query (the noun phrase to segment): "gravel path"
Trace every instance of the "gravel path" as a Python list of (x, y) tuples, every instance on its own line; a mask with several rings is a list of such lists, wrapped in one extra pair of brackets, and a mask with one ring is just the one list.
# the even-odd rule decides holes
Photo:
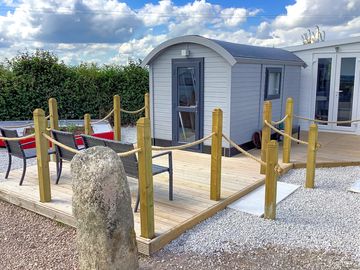
[[(0, 180), (4, 177), (1, 173), (5, 173), (7, 169), (8, 163), (8, 157), (7, 150), (4, 148), (0, 148)], [(17, 157), (12, 157), (12, 165), (11, 170), (18, 169), (23, 167), (23, 163), (22, 159), (16, 158)], [(36, 159), (35, 158), (33, 159), (29, 159), (27, 160), (27, 164), (28, 166), (37, 164), (36, 163)]]
[[(218, 253), (232, 254), (252, 250), (257, 250), (267, 247), (278, 247), (289, 250), (310, 250), (320, 254), (336, 254), (341, 256), (328, 265), (329, 269), (345, 268), (360, 269), (360, 236), (359, 232), (360, 218), (359, 212), (360, 206), (360, 199), (359, 194), (346, 192), (347, 188), (360, 176), (360, 167), (343, 167), (345, 168), (316, 169), (316, 189), (310, 190), (302, 187), (289, 197), (280, 203), (277, 209), (277, 220), (273, 221), (261, 219), (255, 216), (229, 209), (223, 211), (184, 234), (165, 248), (165, 253), (201, 254), (206, 257)], [(291, 171), (280, 180), (285, 182), (302, 185), (305, 178), (305, 169)]]
[(53, 270), (58, 269), (73, 269), (77, 268), (77, 254), (75, 244), (75, 237), (76, 233), (75, 229), (66, 226), (52, 221), (46, 218), (10, 204), (0, 201), (0, 260), (1, 264), (0, 269), (5, 270), (22, 269), (26, 270), (35, 269)]
[[(187, 232), (152, 257), (139, 256), (142, 269), (275, 269), (360, 269), (360, 236), (359, 232), (360, 218), (360, 195), (345, 191), (360, 175), (360, 167), (344, 167), (346, 168), (317, 169), (316, 189), (308, 190), (301, 187), (289, 197), (280, 203), (277, 209), (277, 221), (266, 220), (230, 209), (226, 209)], [(75, 229), (60, 224), (15, 206), (0, 201), (0, 257), (1, 269), (76, 269), (78, 264), (75, 243)], [(302, 186), (305, 178), (305, 169), (291, 171), (280, 180)], [(6, 152), (0, 149), (0, 182), (3, 177), (7, 164)], [(14, 168), (22, 166), (21, 162), (15, 161)]]

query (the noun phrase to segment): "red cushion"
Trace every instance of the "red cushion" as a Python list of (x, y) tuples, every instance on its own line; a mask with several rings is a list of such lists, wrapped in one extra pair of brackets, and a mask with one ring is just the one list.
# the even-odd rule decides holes
[[(114, 136), (113, 130), (108, 132), (105, 132), (101, 133), (93, 134), (94, 137), (102, 138), (106, 139), (113, 140)], [(26, 139), (19, 141), (22, 143), (33, 142), (33, 143), (26, 145), (22, 148), (26, 149), (35, 148), (35, 139), (33, 138), (28, 138), (30, 139)], [(83, 145), (83, 141), (81, 137), (80, 136), (76, 136), (76, 141), (77, 145)], [(0, 141), (0, 147), (5, 147), (5, 143), (1, 140)]]

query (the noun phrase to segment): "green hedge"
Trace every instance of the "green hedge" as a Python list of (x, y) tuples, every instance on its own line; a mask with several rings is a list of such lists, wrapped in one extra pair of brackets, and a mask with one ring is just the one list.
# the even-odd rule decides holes
[[(33, 110), (37, 108), (42, 108), (48, 112), (48, 99), (53, 96), (58, 102), (60, 119), (82, 119), (85, 113), (90, 113), (93, 118), (103, 118), (112, 108), (112, 96), (118, 93), (121, 97), (121, 106), (128, 110), (136, 110), (144, 106), (144, 95), (148, 90), (148, 71), (140, 67), (139, 63), (131, 63), (125, 66), (113, 65), (100, 67), (94, 64), (82, 64), (78, 66), (67, 66), (53, 54), (47, 51), (38, 50), (32, 54), (28, 53), (22, 53), (0, 65), (0, 120), (26, 120), (31, 119)], [(130, 115), (122, 113), (122, 124), (134, 124), (140, 115)]]

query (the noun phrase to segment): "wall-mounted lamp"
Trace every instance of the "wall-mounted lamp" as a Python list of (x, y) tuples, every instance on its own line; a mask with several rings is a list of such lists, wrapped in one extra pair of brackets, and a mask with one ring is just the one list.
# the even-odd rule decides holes
[(335, 48), (335, 52), (339, 52), (340, 48), (341, 47), (337, 46)]
[(181, 49), (181, 55), (185, 57), (189, 57), (190, 53), (191, 52), (187, 49), (183, 49), (182, 51)]

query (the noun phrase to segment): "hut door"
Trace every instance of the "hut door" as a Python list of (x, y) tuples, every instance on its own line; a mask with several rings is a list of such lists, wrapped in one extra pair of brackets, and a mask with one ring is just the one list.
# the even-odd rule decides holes
[[(199, 139), (202, 134), (200, 119), (200, 115), (202, 114), (201, 98), (202, 86), (201, 80), (202, 76), (202, 59), (174, 59), (172, 65), (172, 85), (173, 107), (173, 121), (172, 125), (173, 137), (173, 144), (182, 144), (192, 142)], [(201, 145), (193, 148), (199, 150), (200, 150)]]

